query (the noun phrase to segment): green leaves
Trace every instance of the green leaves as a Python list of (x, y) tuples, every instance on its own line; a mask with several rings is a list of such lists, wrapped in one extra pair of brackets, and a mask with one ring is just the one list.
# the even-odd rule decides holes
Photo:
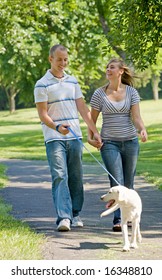
[(131, 0), (123, 1), (117, 5), (117, 13), (121, 15), (116, 19), (117, 23), (121, 28), (122, 33), (121, 34), (121, 39), (124, 44), (127, 55), (127, 59), (131, 61), (138, 68), (142, 70), (146, 68), (151, 64), (156, 62), (156, 57), (159, 47), (160, 49), (161, 33), (161, 21), (162, 7), (159, 0), (154, 1), (136, 0), (137, 1)]
[[(125, 59), (137, 68), (141, 70), (156, 62), (156, 57), (161, 41), (161, 0), (155, 0), (148, 1), (142, 0), (122, 0), (118, 1), (112, 0), (107, 1), (103, 0), (88, 1), (84, 0), (40, 0), (25, 0), (27, 1), (17, 0), (13, 1), (7, 0), (0, 1), (0, 60), (1, 66), (0, 77), (1, 83), (7, 90), (8, 97), (13, 91), (14, 95), (19, 94), (19, 98), (27, 106), (33, 102), (33, 88), (35, 83), (45, 72), (49, 68), (48, 55), (49, 48), (56, 43), (60, 43), (66, 46), (69, 51), (69, 66), (68, 71), (77, 77), (86, 95), (87, 89), (94, 80), (99, 79), (105, 70), (105, 66), (110, 56), (117, 55)], [(10, 88), (12, 84), (12, 91)]]

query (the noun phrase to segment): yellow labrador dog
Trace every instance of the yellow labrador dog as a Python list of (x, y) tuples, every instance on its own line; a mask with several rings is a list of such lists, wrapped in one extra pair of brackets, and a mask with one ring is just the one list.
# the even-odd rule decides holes
[[(108, 215), (113, 212), (119, 208), (121, 209), (121, 222), (124, 246), (123, 247), (123, 251), (129, 251), (131, 247), (132, 248), (137, 248), (137, 241), (141, 243), (142, 239), (140, 231), (140, 221), (142, 209), (142, 203), (140, 198), (137, 192), (134, 190), (120, 185), (120, 186), (111, 187), (107, 194), (103, 195), (101, 198), (103, 201), (108, 202), (106, 206), (107, 210), (102, 213), (101, 212), (101, 217)], [(132, 221), (132, 229), (131, 244), (129, 241), (128, 234), (128, 230), (127, 223), (128, 221)]]

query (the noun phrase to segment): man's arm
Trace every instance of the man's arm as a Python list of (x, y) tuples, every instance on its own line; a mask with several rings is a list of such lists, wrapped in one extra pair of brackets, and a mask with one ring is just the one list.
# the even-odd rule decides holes
[(101, 139), (100, 134), (99, 134), (97, 129), (93, 121), (90, 110), (89, 109), (85, 103), (83, 98), (78, 98), (80, 99), (76, 99), (76, 102), (77, 108), (84, 121), (85, 121), (88, 127), (93, 133), (94, 137), (98, 142), (99, 145), (103, 144), (101, 143)]
[[(47, 102), (38, 102), (40, 103), (36, 103), (36, 106), (40, 120), (46, 125), (52, 129), (56, 130), (56, 125), (48, 114), (47, 111)], [(61, 124), (59, 127), (58, 131), (62, 134), (65, 135), (69, 133), (69, 130), (66, 128), (70, 125), (65, 124)]]
[[(102, 147), (100, 146), (99, 146), (97, 141), (95, 140), (93, 136), (93, 132), (88, 128), (88, 143), (95, 147), (99, 149)], [(91, 108), (91, 116), (95, 125), (96, 125), (99, 114), (99, 111), (95, 110), (96, 109)]]

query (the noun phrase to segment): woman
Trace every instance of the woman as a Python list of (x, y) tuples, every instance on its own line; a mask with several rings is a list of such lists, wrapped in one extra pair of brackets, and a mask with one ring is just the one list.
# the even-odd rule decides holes
[[(88, 142), (95, 147), (100, 148), (102, 158), (107, 169), (120, 184), (132, 189), (133, 187), (137, 161), (139, 152), (138, 133), (139, 133), (142, 142), (147, 141), (147, 133), (144, 124), (140, 115), (140, 110), (139, 106), (140, 98), (137, 91), (133, 86), (133, 76), (130, 70), (121, 59), (113, 58), (108, 64), (106, 70), (106, 77), (109, 81), (107, 85), (97, 89), (94, 93), (91, 99), (91, 114), (94, 122), (96, 123), (100, 112), (102, 113), (103, 122), (102, 123), (101, 136), (103, 144), (101, 148), (100, 145), (93, 137), (93, 133), (89, 130), (88, 137)], [(113, 227), (113, 231), (121, 231), (121, 223), (120, 208), (114, 212)], [(109, 176), (111, 188), (117, 183)]]

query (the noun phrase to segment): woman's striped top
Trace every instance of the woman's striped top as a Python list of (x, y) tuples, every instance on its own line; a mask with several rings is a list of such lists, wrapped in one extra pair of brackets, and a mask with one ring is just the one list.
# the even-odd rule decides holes
[(126, 94), (125, 99), (119, 102), (115, 102), (110, 100), (106, 94), (104, 88), (98, 88), (94, 93), (92, 96), (91, 101), (90, 100), (91, 107), (100, 112), (102, 112), (102, 123), (101, 136), (103, 140), (108, 140), (121, 141), (130, 140), (137, 137), (137, 132), (132, 120), (131, 111), (131, 107), (136, 104), (139, 103), (140, 99), (139, 95), (136, 89), (130, 86), (126, 86)]

